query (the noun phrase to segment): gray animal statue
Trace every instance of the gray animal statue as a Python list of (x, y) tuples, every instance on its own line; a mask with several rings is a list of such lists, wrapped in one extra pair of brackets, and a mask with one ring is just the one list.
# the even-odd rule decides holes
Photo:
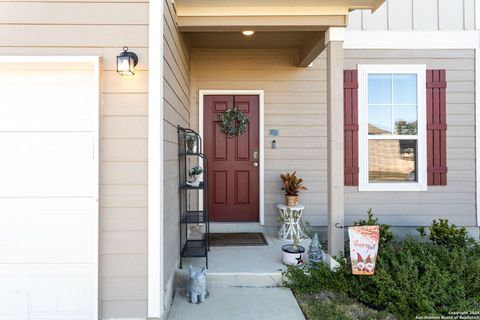
[(190, 298), (191, 303), (195, 304), (199, 301), (200, 303), (204, 302), (208, 294), (206, 288), (206, 267), (202, 268), (201, 271), (193, 271), (191, 264), (189, 267), (189, 279), (187, 284), (186, 293), (187, 298)]
[(314, 268), (318, 268), (319, 267), (314, 264), (322, 262), (323, 258), (323, 254), (322, 249), (320, 242), (318, 238), (318, 234), (316, 233), (315, 233), (310, 244), (308, 254), (309, 261), (312, 267)]

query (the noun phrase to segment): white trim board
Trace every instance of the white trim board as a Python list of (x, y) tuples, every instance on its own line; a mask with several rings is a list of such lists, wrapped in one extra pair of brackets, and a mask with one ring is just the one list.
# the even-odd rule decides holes
[(476, 218), (477, 226), (480, 226), (480, 48), (476, 48), (475, 51), (475, 147), (476, 169)]
[(96, 208), (96, 218), (93, 225), (95, 232), (92, 246), (93, 256), (93, 267), (97, 272), (93, 272), (93, 284), (92, 288), (93, 292), (92, 303), (92, 319), (97, 319), (99, 316), (99, 301), (100, 303), (99, 288), (100, 284), (99, 277), (100, 273), (99, 266), (99, 234), (100, 230), (99, 225), (100, 201), (100, 188), (99, 184), (100, 164), (99, 157), (100, 151), (99, 144), (100, 134), (100, 89), (101, 85), (100, 72), (100, 57), (96, 56), (0, 56), (0, 63), (18, 63), (22, 64), (29, 63), (87, 63), (91, 65), (93, 72), (93, 79), (91, 89), (94, 97), (99, 97), (95, 101), (93, 112), (94, 131), (93, 132), (94, 138), (93, 157), (96, 161), (92, 179), (92, 189), (94, 192), (94, 198), (97, 203)]
[(29, 62), (33, 63), (38, 62), (66, 62), (79, 63), (83, 62), (95, 64), (99, 65), (100, 61), (100, 57), (96, 56), (59, 56), (52, 55), (48, 56), (0, 56), (0, 63), (18, 63)]
[(471, 49), (479, 47), (479, 32), (475, 31), (430, 31), (426, 32), (422, 31), (347, 31), (345, 32), (344, 49)]
[(163, 102), (163, 23), (164, 1), (149, 1), (149, 56), (152, 57), (149, 62), (148, 95), (148, 318), (160, 318), (165, 314), (164, 297), (164, 264), (163, 217), (164, 213), (163, 200), (164, 195), (163, 184)]
[(204, 95), (259, 95), (259, 149), (260, 153), (259, 164), (260, 168), (259, 173), (259, 219), (260, 225), (264, 225), (264, 216), (265, 212), (264, 207), (264, 173), (265, 169), (264, 164), (264, 91), (262, 90), (199, 90), (199, 133), (203, 141), (203, 125)]
[[(358, 148), (359, 152), (358, 158), (359, 162), (359, 191), (427, 191), (427, 159), (426, 136), (426, 65), (364, 65), (360, 64), (358, 67), (358, 113), (359, 129), (358, 136), (359, 144)], [(367, 103), (368, 95), (368, 84), (367, 77), (369, 73), (374, 73), (417, 74), (417, 118), (418, 122), (417, 147), (417, 169), (416, 167), (417, 182), (407, 183), (368, 183), (368, 141), (377, 138), (384, 138), (384, 136), (368, 137), (368, 107)], [(407, 138), (406, 135), (401, 138)], [(395, 139), (395, 136), (390, 137)]]
[(479, 30), (480, 28), (480, 1), (478, 0), (474, 0), (475, 8), (475, 29)]

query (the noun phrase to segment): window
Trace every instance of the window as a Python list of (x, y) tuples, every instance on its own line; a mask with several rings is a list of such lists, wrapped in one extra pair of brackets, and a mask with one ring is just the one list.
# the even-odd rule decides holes
[(413, 191), (426, 190), (426, 151), (425, 80), (426, 69), (424, 65), (359, 65), (359, 163), (360, 167), (359, 176), (359, 191)]

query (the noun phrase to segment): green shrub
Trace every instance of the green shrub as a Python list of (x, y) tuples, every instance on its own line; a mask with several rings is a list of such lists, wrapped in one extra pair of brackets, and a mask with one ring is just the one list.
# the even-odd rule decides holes
[[(463, 227), (460, 228), (453, 224), (449, 225), (448, 219), (439, 219), (439, 221), (433, 220), (432, 224), (429, 228), (429, 239), (433, 242), (439, 245), (450, 247), (461, 246), (465, 246), (473, 243), (475, 241), (468, 236), (467, 230)], [(427, 233), (425, 227), (418, 227), (417, 229), (422, 237), (426, 237)]]
[[(430, 237), (433, 241), (418, 241), (413, 238), (408, 238), (399, 242), (386, 241), (380, 251), (374, 276), (362, 276), (352, 275), (350, 261), (345, 257), (339, 258), (340, 266), (334, 273), (325, 265), (319, 265), (319, 269), (307, 268), (303, 270), (296, 268), (289, 268), (285, 274), (288, 285), (297, 292), (305, 294), (321, 293), (325, 290), (345, 294), (369, 307), (379, 310), (384, 310), (394, 315), (399, 319), (414, 319), (418, 315), (441, 315), (453, 311), (467, 311), (480, 310), (480, 245), (468, 238), (461, 229), (451, 226), (445, 227), (445, 222), (434, 222), (430, 229)], [(452, 247), (451, 243), (459, 244)]]
[(378, 222), (378, 218), (374, 218), (374, 216), (372, 212), (371, 208), (367, 210), (367, 220), (360, 219), (360, 220), (354, 222), (354, 226), (368, 226), (379, 225), (380, 227), (380, 244), (382, 245), (388, 243), (393, 240), (393, 234), (391, 230), (390, 231), (390, 226), (386, 224), (379, 224)]

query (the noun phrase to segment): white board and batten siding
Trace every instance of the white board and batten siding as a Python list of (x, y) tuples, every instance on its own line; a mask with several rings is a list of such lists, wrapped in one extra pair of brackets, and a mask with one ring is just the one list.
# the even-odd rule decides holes
[(412, 30), (416, 31), (455, 30), (475, 30), (475, 0), (387, 0), (373, 13), (369, 10), (357, 10), (350, 12), (348, 19), (348, 25), (347, 30), (386, 30), (405, 31)]
[[(145, 317), (147, 312), (147, 173), (148, 45), (148, 0), (100, 0), (84, 1), (37, 0), (33, 1), (0, 1), (0, 54), (14, 56), (97, 56), (101, 58), (100, 124), (100, 189), (99, 302), (99, 317), (104, 318)], [(122, 77), (116, 73), (116, 57), (122, 50), (122, 46), (127, 46), (140, 57), (135, 77)], [(70, 174), (62, 179), (74, 179)], [(83, 151), (74, 149), (75, 154)]]
[[(192, 90), (225, 89), (256, 89), (265, 91), (265, 147), (263, 151), (265, 156), (265, 226), (274, 226), (278, 224), (276, 204), (283, 201), (279, 173), (295, 170), (304, 180), (309, 190), (301, 193), (301, 202), (307, 206), (303, 217), (313, 225), (327, 225), (326, 100), (326, 56), (324, 52), (315, 60), (312, 68), (303, 69), (295, 67), (296, 52), (286, 50), (233, 50), (195, 49), (192, 54), (191, 62), (192, 74)], [(356, 69), (357, 64), (426, 64), (427, 68), (445, 68), (447, 72), (447, 129), (448, 185), (440, 187), (429, 187), (427, 192), (384, 193), (380, 192), (358, 192), (352, 187), (346, 187), (345, 202), (346, 224), (365, 216), (367, 208), (372, 207), (383, 222), (398, 226), (429, 225), (434, 218), (444, 217), (458, 225), (475, 226), (475, 106), (474, 89), (475, 71), (474, 50), (345, 50), (345, 69)], [(269, 129), (279, 129), (279, 137), (269, 137)], [(198, 103), (198, 96), (192, 96), (192, 110)], [(192, 123), (198, 123), (198, 113), (192, 112)], [(277, 149), (271, 149), (271, 140), (277, 140)]]
[(0, 319), (11, 320), (71, 318), (89, 320), (97, 317), (98, 299), (98, 184), (99, 157), (98, 153), (99, 59), (94, 57), (51, 58), (33, 57), (26, 58), (0, 57), (0, 162), (0, 261)]
[(164, 11), (163, 67), (164, 71), (163, 87), (164, 99), (164, 183), (164, 232), (163, 237), (164, 253), (164, 281), (167, 293), (166, 300), (170, 299), (174, 273), (179, 257), (179, 227), (178, 160), (178, 149), (177, 126), (190, 127), (190, 54), (182, 36), (178, 30), (176, 23), (176, 15), (171, 1), (165, 0)]

